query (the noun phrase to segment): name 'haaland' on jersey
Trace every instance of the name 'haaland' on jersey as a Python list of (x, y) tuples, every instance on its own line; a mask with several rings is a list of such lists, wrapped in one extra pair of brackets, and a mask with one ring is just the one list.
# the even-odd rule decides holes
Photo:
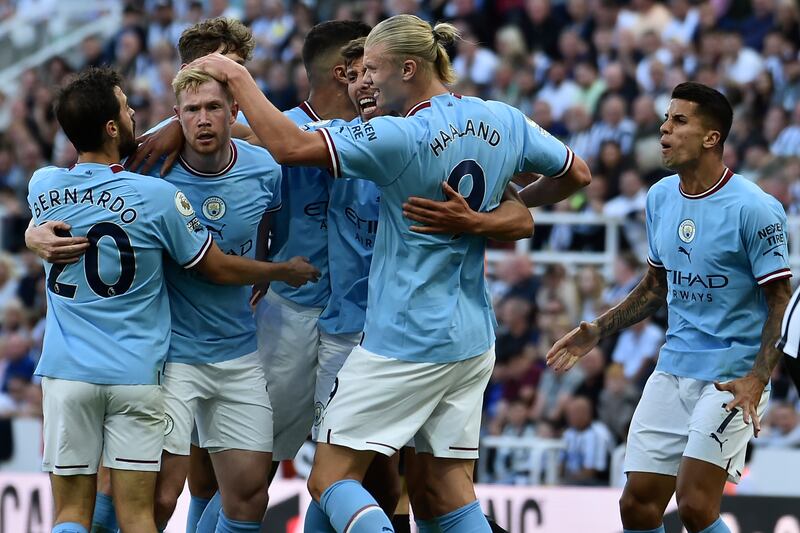
[(37, 219), (44, 213), (55, 206), (74, 204), (85, 204), (94, 205), (105, 209), (113, 213), (118, 214), (122, 223), (129, 224), (135, 221), (138, 216), (137, 210), (125, 206), (125, 199), (121, 196), (116, 196), (108, 191), (104, 190), (98, 194), (91, 188), (87, 189), (79, 199), (77, 188), (49, 189), (46, 196), (44, 193), (38, 195), (32, 206)]
[(449, 134), (444, 130), (440, 130), (435, 141), (429, 145), (434, 155), (438, 157), (448, 146), (455, 139), (464, 137), (469, 135), (483, 140), (493, 147), (498, 146), (501, 141), (501, 135), (497, 129), (482, 121), (480, 121), (476, 130), (473, 121), (468, 119), (462, 132), (454, 124), (448, 124), (449, 128)]

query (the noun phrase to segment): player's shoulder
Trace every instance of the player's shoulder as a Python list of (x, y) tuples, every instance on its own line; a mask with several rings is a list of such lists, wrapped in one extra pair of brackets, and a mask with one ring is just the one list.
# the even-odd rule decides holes
[(31, 189), (36, 186), (42, 185), (53, 179), (63, 175), (68, 171), (68, 169), (54, 166), (47, 166), (39, 169), (34, 172), (29, 181), (29, 188)]
[(270, 166), (279, 167), (272, 154), (264, 148), (259, 146), (253, 145), (241, 139), (232, 139), (232, 144), (234, 148), (235, 152), (234, 156), (236, 160), (235, 164), (251, 164), (263, 166)]
[(680, 193), (680, 178), (676, 173), (662, 178), (652, 185), (648, 191), (647, 195), (648, 199), (664, 199), (674, 195), (679, 197)]
[(733, 174), (730, 180), (729, 184), (731, 192), (737, 195), (741, 200), (740, 204), (743, 213), (748, 214), (761, 212), (766, 210), (778, 213), (785, 216), (784, 208), (776, 198), (765, 191), (755, 183), (737, 174)]

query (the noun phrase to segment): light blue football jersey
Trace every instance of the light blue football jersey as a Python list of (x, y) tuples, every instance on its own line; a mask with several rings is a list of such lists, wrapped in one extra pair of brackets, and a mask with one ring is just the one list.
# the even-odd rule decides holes
[(30, 181), (28, 200), (36, 224), (51, 220), (64, 220), (72, 226), (71, 235), (88, 237), (92, 245), (77, 263), (65, 266), (45, 263), (48, 307), (43, 350), (36, 375), (101, 384), (158, 384), (169, 344), (170, 328), (170, 310), (162, 269), (170, 257), (185, 269), (199, 262), (212, 243), (211, 236), (197, 218), (191, 203), (174, 185), (161, 180), (124, 171), (122, 166), (84, 163), (69, 169), (49, 167), (37, 171)]
[(505, 104), (443, 93), (415, 106), (407, 118), (377, 117), (365, 124), (319, 130), (327, 142), (332, 157), (330, 165), (335, 175), (373, 180), (382, 188), (378, 227), (369, 279), (368, 304), (362, 346), (376, 354), (408, 361), (443, 363), (466, 359), (484, 353), (494, 342), (494, 317), (484, 277), (485, 239), (477, 236), (423, 235), (409, 231), (411, 221), (402, 215), (402, 204), (411, 195), (443, 200), (442, 182), (446, 180), (464, 195), (473, 210), (488, 211), (498, 206), (507, 183), (515, 173), (527, 171), (558, 177), (567, 171), (572, 161), (572, 154), (565, 146), (515, 109)]
[(664, 178), (653, 186), (648, 193), (646, 210), (650, 265), (666, 269), (668, 317), (666, 341), (660, 352), (657, 369), (672, 374), (706, 381), (734, 379), (743, 376), (751, 369), (760, 346), (762, 330), (767, 317), (765, 297), (759, 286), (774, 280), (790, 277), (786, 239), (786, 215), (778, 201), (744, 178), (726, 169), (717, 184), (704, 194), (688, 195), (681, 190), (679, 177), (675, 175)]
[[(331, 335), (359, 333), (363, 331), (367, 301), (369, 272), (377, 230), (380, 201), (380, 190), (374, 182), (360, 179), (341, 178), (331, 181), (328, 209), (328, 255), (330, 278), (330, 298), (318, 321), (320, 330)], [(343, 121), (332, 121), (331, 126), (347, 124)], [(361, 118), (356, 118), (350, 125), (362, 124)]]
[[(203, 173), (194, 169), (182, 158), (164, 178), (183, 191), (193, 205), (197, 207), (197, 216), (224, 253), (250, 258), (254, 257), (259, 224), (265, 212), (279, 209), (281, 201), (280, 190), (281, 175), (280, 167), (266, 150), (234, 139), (231, 144), (231, 161), (223, 170), (214, 174)], [(172, 333), (168, 361), (192, 364), (201, 364), (225, 361), (254, 352), (257, 348), (255, 320), (248, 304), (252, 289), (248, 286), (220, 285), (209, 282), (199, 272), (182, 270), (178, 265), (168, 263), (165, 267), (167, 286), (172, 312)]]
[[(293, 167), (283, 166), (282, 195), (282, 208), (273, 215), (272, 232), (268, 260), (275, 262), (287, 261), (296, 256), (308, 257), (310, 261), (320, 272), (320, 278), (318, 282), (296, 288), (282, 282), (274, 282), (269, 285), (275, 293), (299, 305), (310, 307), (325, 307), (330, 295), (330, 281), (328, 271), (328, 231), (327, 212), (329, 197), (328, 191), (330, 178), (329, 172), (315, 167)], [(310, 122), (323, 122), (308, 103), (304, 103), (284, 113), (299, 126), (303, 127)]]

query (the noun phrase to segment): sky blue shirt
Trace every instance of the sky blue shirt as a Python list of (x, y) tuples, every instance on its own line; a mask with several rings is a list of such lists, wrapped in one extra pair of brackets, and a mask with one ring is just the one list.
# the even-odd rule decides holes
[[(272, 234), (268, 259), (275, 262), (287, 261), (296, 256), (308, 257), (310, 261), (321, 273), (319, 281), (296, 288), (282, 282), (272, 282), (269, 287), (277, 294), (299, 305), (310, 307), (325, 307), (330, 295), (330, 280), (328, 272), (328, 228), (327, 213), (329, 197), (328, 191), (330, 176), (326, 170), (313, 167), (293, 167), (283, 166), (282, 197), (282, 208), (273, 215)], [(321, 120), (308, 103), (302, 104), (284, 113), (301, 128), (309, 122)]]
[(365, 124), (320, 129), (331, 154), (330, 165), (336, 177), (344, 176), (372, 180), (381, 187), (379, 221), (369, 279), (368, 304), (362, 346), (376, 354), (408, 361), (443, 363), (466, 359), (483, 353), (494, 344), (494, 317), (484, 277), (485, 239), (477, 236), (425, 235), (409, 231), (411, 221), (402, 215), (402, 204), (411, 195), (443, 200), (442, 182), (446, 180), (465, 197), (473, 210), (488, 211), (498, 206), (507, 183), (516, 172), (536, 172), (558, 177), (569, 169), (573, 156), (566, 147), (517, 110), (505, 104), (443, 93), (410, 109), (409, 118), (377, 117)]
[(723, 175), (709, 191), (698, 195), (687, 195), (681, 190), (679, 177), (675, 175), (664, 178), (653, 186), (648, 193), (646, 210), (650, 265), (666, 269), (667, 282), (668, 326), (665, 343), (660, 352), (657, 369), (672, 374), (706, 381), (734, 379), (745, 375), (752, 367), (761, 343), (762, 330), (767, 317), (767, 307), (762, 286), (771, 281), (790, 277), (786, 239), (786, 215), (778, 201), (744, 178), (726, 169)]
[[(328, 256), (331, 288), (330, 297), (318, 323), (320, 330), (331, 335), (359, 333), (363, 331), (367, 301), (369, 271), (376, 237), (380, 202), (380, 190), (374, 182), (360, 179), (341, 178), (331, 181), (328, 211)], [(345, 125), (346, 121), (332, 121), (331, 125)], [(356, 125), (361, 124), (361, 119), (357, 118), (349, 124)]]
[[(231, 158), (229, 164), (218, 173), (210, 174), (196, 171), (182, 157), (164, 179), (181, 189), (197, 209), (197, 216), (224, 253), (254, 259), (258, 227), (265, 212), (280, 209), (280, 167), (266, 150), (235, 139), (231, 144)], [(209, 282), (199, 272), (182, 270), (177, 264), (168, 263), (165, 268), (168, 293), (172, 310), (172, 334), (168, 358), (170, 362), (200, 364), (220, 362), (252, 353), (257, 349), (255, 321), (249, 305), (251, 286), (220, 285)]]
[(198, 220), (191, 204), (175, 186), (162, 180), (127, 172), (121, 166), (84, 163), (69, 169), (47, 167), (36, 172), (30, 181), (28, 202), (37, 224), (50, 220), (64, 220), (72, 226), (71, 235), (88, 237), (92, 245), (77, 263), (65, 266), (46, 263), (48, 309), (42, 355), (37, 368), (36, 375), (101, 384), (158, 384), (169, 344), (170, 328), (170, 309), (164, 282), (163, 265), (171, 258), (183, 268), (190, 268), (199, 262), (212, 243), (209, 233)]

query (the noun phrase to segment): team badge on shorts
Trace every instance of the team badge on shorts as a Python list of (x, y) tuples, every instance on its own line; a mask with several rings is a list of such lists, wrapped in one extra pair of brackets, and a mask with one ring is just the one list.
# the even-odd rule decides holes
[(175, 205), (179, 213), (184, 216), (188, 217), (194, 215), (194, 210), (191, 204), (185, 195), (181, 191), (177, 191), (175, 197)]
[(321, 402), (315, 402), (314, 409), (314, 425), (315, 427), (320, 425), (322, 421), (323, 417), (324, 407)]
[(226, 206), (222, 198), (213, 195), (205, 200), (202, 205), (202, 211), (204, 216), (208, 219), (213, 221), (222, 218), (225, 214), (226, 210)]
[(678, 230), (679, 238), (685, 243), (691, 243), (695, 237), (696, 231), (696, 227), (694, 222), (690, 219), (686, 219), (680, 223)]
[(164, 434), (165, 436), (170, 434), (174, 428), (174, 421), (170, 414), (165, 414), (165, 416), (164, 423), (165, 421)]

